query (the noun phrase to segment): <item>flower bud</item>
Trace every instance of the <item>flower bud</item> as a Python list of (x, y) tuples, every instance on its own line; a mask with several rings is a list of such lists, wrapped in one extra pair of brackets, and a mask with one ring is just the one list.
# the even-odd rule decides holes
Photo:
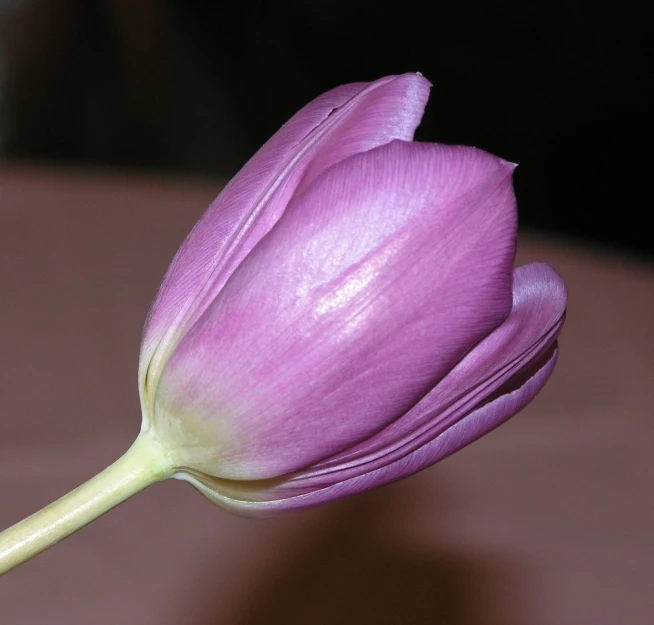
[(324, 502), (400, 479), (435, 463), (507, 420), (535, 396), (553, 370), (566, 302), (565, 284), (550, 267), (537, 263), (514, 270), (517, 218), (512, 182), (513, 165), (478, 149), (413, 142), (430, 86), (421, 75), (409, 74), (334, 89), (303, 108), (254, 156), (220, 194), (184, 242), (167, 273), (149, 315), (144, 334), (139, 374), (144, 430), (152, 430), (174, 458), (176, 477), (188, 480), (218, 505), (243, 514), (265, 515)]

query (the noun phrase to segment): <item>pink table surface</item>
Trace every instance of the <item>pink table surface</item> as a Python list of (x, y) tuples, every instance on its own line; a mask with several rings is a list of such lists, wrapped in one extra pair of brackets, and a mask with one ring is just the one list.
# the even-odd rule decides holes
[[(156, 485), (41, 556), (0, 579), (0, 623), (10, 625), (102, 625), (402, 623), (461, 625), (651, 625), (654, 621), (654, 511), (652, 483), (654, 468), (654, 268), (597, 251), (589, 251), (527, 234), (520, 241), (520, 261), (537, 259), (552, 263), (569, 282), (570, 303), (558, 370), (542, 395), (517, 418), (455, 456), (403, 482), (348, 500), (276, 520), (256, 521), (233, 517), (209, 504), (188, 485), (174, 481)], [(7, 526), (71, 489), (107, 465), (128, 447), (139, 427), (136, 369), (142, 324), (161, 277), (181, 240), (219, 189), (218, 183), (6, 167), (0, 173), (0, 526)]]

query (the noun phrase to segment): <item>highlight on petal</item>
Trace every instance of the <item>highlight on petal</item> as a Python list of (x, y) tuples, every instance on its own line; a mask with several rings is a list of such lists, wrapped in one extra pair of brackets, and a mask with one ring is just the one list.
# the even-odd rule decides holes
[(219, 479), (198, 472), (177, 475), (192, 483), (216, 504), (243, 515), (268, 516), (287, 510), (307, 507), (367, 490), (407, 477), (445, 458), (498, 426), (527, 405), (541, 389), (551, 374), (557, 357), (556, 339), (564, 321), (566, 298), (565, 284), (548, 265), (535, 263), (517, 269), (514, 290), (514, 306), (510, 316), (497, 330), (481, 342), (455, 367), (451, 373), (411, 410), (370, 440), (305, 470), (270, 480), (243, 482)]
[(216, 199), (188, 236), (170, 266), (146, 322), (141, 352), (139, 382), (144, 418), (144, 427), (148, 427), (152, 399), (161, 370), (182, 336), (211, 303), (235, 269), (279, 219), (293, 195), (305, 188), (326, 169), (352, 155), (398, 139), (410, 140), (420, 121), (431, 84), (418, 73), (387, 77), (370, 84), (360, 83), (339, 87), (314, 100), (282, 127), (244, 167)]
[[(191, 439), (221, 441), (207, 457), (207, 466), (193, 465), (222, 478), (250, 480), (274, 477), (314, 464), (376, 434), (417, 403), (470, 349), (505, 320), (510, 311), (516, 216), (511, 180), (513, 166), (480, 150), (396, 141), (345, 160), (328, 170), (290, 204), (284, 216), (239, 266), (216, 299), (179, 344), (162, 375), (156, 399), (155, 420), (182, 422)], [(215, 423), (221, 431), (210, 433)]]

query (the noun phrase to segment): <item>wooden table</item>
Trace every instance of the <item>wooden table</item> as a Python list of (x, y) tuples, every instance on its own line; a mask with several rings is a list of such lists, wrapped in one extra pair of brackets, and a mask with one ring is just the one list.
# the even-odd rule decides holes
[[(654, 468), (654, 268), (530, 235), (521, 238), (520, 259), (549, 261), (565, 276), (570, 288), (569, 317), (561, 343), (560, 364), (545, 392), (520, 416), (457, 455), (408, 480), (365, 495), (280, 519), (255, 521), (233, 517), (212, 506), (185, 484), (171, 481), (153, 487), (55, 548), (0, 579), (0, 622), (9, 625), (137, 625), (282, 624), (606, 625), (654, 623), (654, 510), (652, 484)], [(143, 176), (6, 168), (0, 171), (0, 525), (8, 526), (87, 479), (124, 451), (140, 427), (135, 375), (141, 327), (159, 282), (180, 241), (219, 189), (219, 184)]]

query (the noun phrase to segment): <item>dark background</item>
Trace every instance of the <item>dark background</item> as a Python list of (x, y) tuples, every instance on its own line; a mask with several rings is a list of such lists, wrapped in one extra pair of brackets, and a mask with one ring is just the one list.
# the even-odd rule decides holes
[(651, 168), (654, 37), (649, 3), (622, 2), (605, 5), (587, 0), (536, 2), (521, 0), (491, 2), (334, 0), (330, 2), (255, 1), (197, 2), (184, 0), (31, 0), (18, 5), (1, 26), (6, 59), (4, 154), (11, 160), (27, 160), (76, 166), (152, 170), (225, 178), (233, 173), (289, 116), (315, 96), (344, 82), (372, 80), (387, 74), (419, 70), (435, 84), (418, 140), (475, 145), (520, 164), (515, 177), (522, 223), (582, 241), (607, 244), (640, 256), (654, 256), (647, 216), (651, 206)]

